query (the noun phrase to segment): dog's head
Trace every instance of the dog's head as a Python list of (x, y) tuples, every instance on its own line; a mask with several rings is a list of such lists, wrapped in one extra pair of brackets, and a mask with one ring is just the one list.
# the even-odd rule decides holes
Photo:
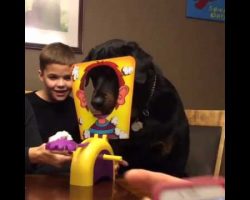
[[(81, 106), (91, 110), (92, 113), (98, 118), (102, 118), (108, 115), (116, 108), (120, 105), (124, 104), (126, 95), (127, 95), (129, 90), (124, 81), (122, 75), (121, 71), (119, 71), (118, 67), (115, 63), (107, 61), (103, 61), (101, 62), (94, 63), (86, 67), (84, 75), (81, 79), (81, 83), (77, 95), (81, 103)], [(87, 97), (89, 96), (85, 94), (85, 91), (91, 95), (91, 99)]]
[(101, 66), (93, 69), (89, 72), (87, 78), (85, 87), (89, 84), (89, 79), (91, 79), (94, 90), (92, 92), (90, 103), (93, 107), (92, 112), (96, 115), (100, 114), (102, 115), (106, 115), (110, 114), (115, 107), (118, 96), (119, 90), (119, 83), (118, 79), (114, 70), (107, 66)]
[[(153, 63), (152, 57), (141, 48), (139, 46), (136, 42), (128, 42), (118, 39), (114, 39), (103, 43), (97, 46), (91, 50), (84, 60), (85, 61), (97, 60), (117, 57), (126, 56), (133, 56), (136, 61), (136, 66), (135, 79), (133, 99), (133, 112), (136, 112), (137, 109), (141, 110), (146, 103), (150, 95), (150, 89), (152, 86), (152, 80), (155, 74), (155, 66)], [(134, 113), (131, 114), (134, 115)]]

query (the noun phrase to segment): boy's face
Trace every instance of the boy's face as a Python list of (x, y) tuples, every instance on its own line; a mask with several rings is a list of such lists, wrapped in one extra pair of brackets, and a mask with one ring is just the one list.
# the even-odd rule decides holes
[(54, 64), (50, 64), (46, 66), (46, 67), (43, 71), (39, 71), (40, 80), (44, 83), (45, 89), (44, 87), (48, 100), (53, 102), (62, 101), (66, 99), (70, 93), (72, 88), (72, 83), (73, 83), (71, 74), (72, 70), (68, 65)]

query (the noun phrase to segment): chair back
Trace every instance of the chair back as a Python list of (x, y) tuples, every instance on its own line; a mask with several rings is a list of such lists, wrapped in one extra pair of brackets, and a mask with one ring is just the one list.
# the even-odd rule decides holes
[(224, 165), (224, 154), (225, 132), (225, 110), (190, 110), (185, 110), (189, 122), (190, 128), (190, 151), (188, 160), (187, 165), (187, 172), (189, 176), (209, 175), (220, 176), (222, 171), (223, 174), (225, 170), (221, 168), (223, 162)]

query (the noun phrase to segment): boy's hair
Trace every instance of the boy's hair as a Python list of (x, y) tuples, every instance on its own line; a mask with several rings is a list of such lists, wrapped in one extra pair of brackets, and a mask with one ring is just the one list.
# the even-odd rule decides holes
[(52, 43), (45, 46), (42, 50), (39, 57), (40, 61), (40, 70), (43, 71), (46, 67), (47, 65), (52, 64), (56, 64), (69, 65), (69, 66), (75, 63), (75, 57), (74, 53), (71, 48), (68, 45), (58, 42), (54, 43)]

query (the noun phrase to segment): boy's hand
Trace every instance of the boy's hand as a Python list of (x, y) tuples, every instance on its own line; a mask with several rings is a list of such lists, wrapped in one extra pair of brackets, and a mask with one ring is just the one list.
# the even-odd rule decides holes
[(47, 150), (45, 147), (46, 144), (45, 143), (37, 147), (33, 147), (29, 148), (29, 158), (31, 163), (42, 164), (48, 164), (59, 168), (63, 166), (66, 162), (67, 163), (71, 162), (72, 156), (69, 154), (64, 152), (60, 152), (60, 153), (54, 151), (54, 152)]

